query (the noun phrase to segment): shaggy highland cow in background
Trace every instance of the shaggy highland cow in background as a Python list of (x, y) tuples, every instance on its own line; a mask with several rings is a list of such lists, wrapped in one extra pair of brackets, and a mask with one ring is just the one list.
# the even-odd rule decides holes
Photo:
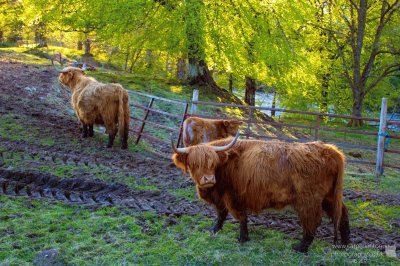
[(93, 128), (93, 124), (104, 125), (109, 136), (107, 147), (112, 147), (116, 135), (118, 130), (121, 141), (121, 148), (125, 150), (128, 146), (127, 142), (128, 136), (130, 115), (129, 104), (129, 97), (127, 91), (119, 84), (103, 84), (90, 77), (86, 77), (82, 69), (74, 67), (67, 67), (60, 71), (59, 81), (70, 89), (72, 93), (71, 102), (78, 118), (82, 124), (83, 128), (83, 137), (91, 137), (94, 135)]
[(273, 141), (243, 140), (237, 140), (238, 134), (233, 140), (227, 139), (214, 141), (210, 143), (183, 148), (178, 148), (172, 143), (174, 153), (172, 158), (176, 166), (185, 171), (189, 170), (192, 178), (195, 182), (198, 194), (201, 199), (210, 204), (216, 209), (218, 217), (212, 231), (216, 232), (221, 230), (228, 213), (240, 222), (240, 234), (239, 241), (243, 242), (249, 240), (247, 225), (247, 215), (251, 213), (258, 213), (267, 208), (280, 209), (288, 205), (292, 206), (298, 215), (303, 229), (303, 237), (300, 243), (292, 247), (295, 251), (306, 252), (313, 241), (317, 228), (321, 221), (323, 210), (332, 219), (334, 226), (334, 242), (337, 243), (337, 231), (340, 231), (342, 244), (347, 245), (349, 241), (349, 225), (347, 209), (343, 202), (344, 155), (334, 146), (319, 142), (305, 143), (288, 143)]
[(226, 138), (230, 136), (234, 136), (238, 130), (242, 122), (234, 119), (225, 120), (213, 119), (207, 119), (195, 117), (190, 117), (184, 121), (183, 128), (183, 142), (186, 147), (202, 143), (206, 143), (215, 140)]

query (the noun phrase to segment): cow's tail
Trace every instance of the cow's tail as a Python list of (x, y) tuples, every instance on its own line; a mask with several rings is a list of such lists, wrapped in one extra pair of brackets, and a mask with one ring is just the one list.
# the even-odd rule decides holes
[(119, 97), (118, 118), (118, 126), (119, 134), (121, 141), (122, 148), (125, 149), (127, 148), (128, 135), (129, 131), (130, 111), (129, 108), (129, 96), (125, 89), (121, 86), (119, 92)]
[(344, 173), (345, 159), (344, 155), (340, 152), (336, 150), (337, 153), (336, 158), (337, 172), (336, 181), (334, 184), (333, 207), (333, 218), (332, 216), (334, 227), (334, 240), (335, 244), (337, 242), (337, 238), (338, 230), (339, 229), (342, 217), (343, 203), (343, 193)]

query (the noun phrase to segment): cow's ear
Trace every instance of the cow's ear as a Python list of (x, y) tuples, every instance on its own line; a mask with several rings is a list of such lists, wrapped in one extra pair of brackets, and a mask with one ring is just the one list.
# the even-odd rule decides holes
[(179, 168), (183, 170), (186, 176), (188, 166), (187, 165), (187, 158), (188, 154), (179, 153), (175, 153), (172, 157), (172, 159), (175, 165)]
[(68, 71), (68, 76), (70, 80), (74, 77), (74, 71), (70, 71), (72, 70)]
[(228, 127), (230, 125), (230, 121), (228, 120), (223, 120), (223, 123), (225, 127)]
[(233, 150), (230, 150), (222, 152), (217, 152), (218, 156), (219, 156), (220, 162), (219, 164), (222, 165), (226, 164), (228, 161), (229, 160), (234, 160), (238, 155), (239, 154), (235, 151)]
[(236, 120), (231, 120), (230, 122), (230, 126), (233, 127), (238, 127), (243, 124), (244, 124), (244, 122)]

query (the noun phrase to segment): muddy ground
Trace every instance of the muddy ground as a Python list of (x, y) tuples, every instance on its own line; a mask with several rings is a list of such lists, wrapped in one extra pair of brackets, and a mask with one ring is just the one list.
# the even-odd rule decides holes
[[(182, 215), (195, 215), (202, 214), (209, 217), (215, 217), (211, 208), (198, 200), (194, 201), (174, 194), (174, 189), (181, 188), (194, 189), (193, 183), (182, 175), (169, 161), (147, 153), (120, 150), (117, 145), (111, 149), (106, 149), (103, 138), (81, 139), (79, 125), (70, 107), (69, 101), (70, 93), (58, 85), (54, 68), (20, 63), (0, 56), (0, 116), (8, 116), (14, 122), (20, 121), (24, 128), (39, 128), (33, 135), (22, 139), (0, 136), (0, 193), (11, 197), (26, 196), (51, 201), (59, 201), (87, 206), (88, 208), (106, 205), (114, 205), (139, 211), (151, 211), (168, 216), (173, 220)], [(261, 226), (276, 229), (298, 239), (301, 231), (298, 220), (292, 212), (286, 211), (282, 213), (270, 212), (257, 216), (251, 216), (249, 220), (250, 226)], [(367, 228), (351, 228), (351, 240), (353, 244), (373, 245), (395, 245), (400, 250), (400, 236), (377, 227), (372, 226)], [(383, 205), (394, 206), (400, 204), (400, 196), (367, 192), (361, 192), (345, 189), (345, 199), (353, 201), (359, 200), (376, 202)], [(67, 178), (58, 176), (42, 170), (44, 166), (56, 167), (61, 165), (70, 166), (74, 168)], [(317, 238), (324, 239), (332, 243), (333, 226), (325, 219), (318, 230)], [(135, 189), (123, 178), (132, 177), (139, 177), (148, 184), (156, 186), (158, 190)], [(108, 179), (99, 179), (96, 174), (88, 170), (97, 167), (103, 170)], [(10, 167), (4, 162), (13, 160), (14, 156), (24, 163), (17, 167)], [(45, 139), (56, 140), (44, 144)], [(9, 134), (19, 133), (9, 129)]]

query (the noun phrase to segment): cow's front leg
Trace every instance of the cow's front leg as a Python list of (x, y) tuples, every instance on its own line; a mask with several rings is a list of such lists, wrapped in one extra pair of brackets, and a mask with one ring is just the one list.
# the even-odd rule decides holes
[(300, 243), (292, 245), (292, 249), (298, 252), (306, 253), (307, 252), (309, 247), (313, 241), (314, 237), (314, 235), (305, 233), (304, 235), (303, 233), (303, 237)]
[(214, 234), (221, 230), (228, 214), (228, 210), (224, 207), (220, 209), (217, 209), (217, 214), (218, 216), (216, 221), (214, 225), (211, 229), (211, 232)]
[(299, 201), (295, 206), (295, 210), (297, 211), (303, 230), (303, 237), (300, 243), (292, 246), (293, 250), (300, 252), (306, 253), (313, 240), (316, 233), (317, 228), (321, 221), (322, 215), (322, 201), (314, 200), (316, 201), (310, 201), (305, 205), (303, 201)]
[(89, 124), (88, 127), (88, 135), (89, 137), (93, 137), (94, 135), (93, 124)]
[[(246, 241), (250, 240), (248, 234), (247, 218), (247, 214), (246, 210), (243, 210), (243, 208), (230, 208), (229, 210), (233, 217), (239, 221), (240, 225), (240, 229), (238, 241), (242, 243), (246, 242)], [(240, 206), (237, 201), (233, 201), (228, 205), (233, 206)]]
[(82, 137), (84, 138), (87, 138), (88, 136), (88, 125), (87, 124), (83, 124), (82, 131), (83, 129), (82, 133)]

